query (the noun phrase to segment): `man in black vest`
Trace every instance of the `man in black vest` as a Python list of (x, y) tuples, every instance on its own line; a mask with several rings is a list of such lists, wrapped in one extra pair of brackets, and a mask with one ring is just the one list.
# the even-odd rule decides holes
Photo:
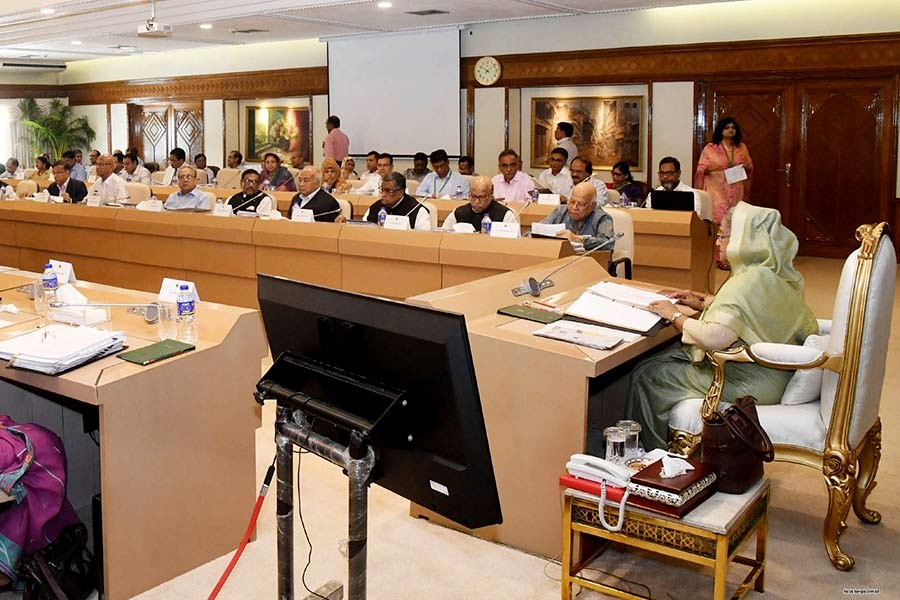
[(431, 230), (431, 220), (429, 211), (423, 204), (406, 194), (406, 178), (398, 172), (390, 172), (382, 178), (381, 199), (372, 204), (364, 215), (363, 220), (378, 223), (378, 213), (383, 207), (388, 215), (399, 215), (406, 216), (409, 220), (409, 229), (426, 230)]
[(451, 229), (456, 223), (467, 223), (472, 225), (476, 232), (482, 231), (482, 223), (485, 216), (489, 216), (492, 222), (517, 223), (517, 215), (507, 207), (494, 200), (493, 195), (493, 185), (490, 178), (485, 176), (477, 176), (471, 184), (468, 203), (458, 207), (449, 215), (443, 224), (443, 229)]
[(260, 190), (260, 175), (255, 169), (247, 169), (242, 172), (241, 181), (242, 191), (231, 197), (228, 201), (235, 215), (239, 212), (255, 212), (259, 215), (263, 215), (268, 216), (273, 208), (273, 201), (265, 192)]
[(298, 192), (292, 199), (288, 214), (289, 218), (293, 218), (293, 214), (296, 209), (305, 209), (312, 210), (314, 214), (314, 220), (320, 222), (334, 222), (336, 218), (340, 216), (340, 205), (336, 199), (321, 188), (321, 179), (319, 171), (316, 167), (309, 166), (302, 169), (298, 177)]
[(48, 186), (47, 190), (50, 195), (61, 197), (65, 203), (79, 203), (83, 201), (87, 194), (87, 189), (85, 183), (71, 178), (70, 173), (71, 168), (66, 160), (59, 160), (52, 167), (54, 182)]

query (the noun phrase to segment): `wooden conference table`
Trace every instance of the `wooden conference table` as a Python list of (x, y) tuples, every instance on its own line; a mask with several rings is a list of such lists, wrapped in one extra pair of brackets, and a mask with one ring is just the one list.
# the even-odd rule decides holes
[(157, 213), (118, 208), (3, 200), (0, 204), (0, 263), (36, 272), (51, 258), (73, 263), (79, 278), (132, 289), (158, 291), (163, 276), (195, 281), (202, 299), (256, 308), (256, 276), (258, 272), (289, 277), (307, 282), (399, 299), (573, 254), (571, 246), (566, 240), (507, 239), (429, 231), (394, 231), (371, 227), (325, 223), (300, 223), (283, 220), (214, 217), (208, 214), (173, 212)]
[[(102, 492), (102, 535), (105, 597), (111, 600), (124, 600), (235, 549), (244, 531), (256, 497), (255, 432), (260, 423), (260, 413), (251, 396), (260, 375), (260, 365), (267, 349), (258, 312), (204, 301), (198, 307), (199, 342), (196, 350), (143, 368), (111, 356), (55, 377), (12, 368), (0, 360), (0, 378), (23, 391), (4, 395), (13, 418), (18, 414), (46, 415), (61, 403), (99, 420), (99, 451), (79, 426), (65, 429), (67, 451), (79, 441), (94, 450), (93, 461), (99, 460), (99, 483), (90, 495)], [(0, 292), (3, 304), (16, 304), (19, 314), (0, 313), (0, 318), (16, 324), (0, 328), (0, 340), (32, 328), (39, 322), (28, 296), (15, 291), (15, 287), (34, 281), (38, 274), (7, 270), (0, 272)], [(112, 308), (112, 329), (125, 331), (130, 350), (157, 341), (156, 325), (147, 325), (141, 316), (128, 314), (124, 308)], [(92, 302), (146, 303), (156, 295), (78, 281), (77, 287)], [(78, 471), (79, 456), (69, 459), (69, 487), (83, 487), (88, 473)]]
[[(585, 453), (589, 390), (613, 369), (637, 358), (678, 336), (675, 327), (664, 327), (655, 337), (642, 337), (631, 343), (625, 343), (607, 352), (531, 335), (541, 324), (497, 314), (497, 309), (517, 302), (509, 291), (526, 277), (547, 272), (563, 261), (556, 261), (409, 298), (410, 303), (453, 311), (465, 315), (503, 517), (503, 524), (469, 532), (474, 535), (546, 557), (558, 556), (563, 544), (558, 479), (572, 453)], [(588, 286), (611, 277), (594, 260), (577, 261), (552, 277), (556, 285), (542, 292), (541, 301), (563, 306), (575, 300)], [(461, 527), (415, 504), (410, 513), (457, 529)], [(660, 286), (647, 286), (654, 291)]]

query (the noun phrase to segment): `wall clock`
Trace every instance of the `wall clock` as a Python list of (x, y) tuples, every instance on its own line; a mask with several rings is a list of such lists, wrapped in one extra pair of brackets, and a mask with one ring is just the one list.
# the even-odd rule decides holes
[(495, 57), (487, 56), (479, 59), (476, 63), (474, 69), (474, 75), (476, 82), (484, 86), (489, 86), (494, 84), (500, 79), (501, 73), (501, 66), (499, 62)]

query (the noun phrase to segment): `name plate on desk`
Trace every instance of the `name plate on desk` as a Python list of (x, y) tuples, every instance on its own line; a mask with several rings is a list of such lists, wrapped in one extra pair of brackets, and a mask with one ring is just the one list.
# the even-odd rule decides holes
[(539, 205), (549, 205), (558, 206), (560, 203), (560, 194), (542, 194), (544, 193), (538, 195), (538, 201), (537, 201)]
[(292, 211), (291, 216), (291, 220), (295, 222), (310, 223), (315, 222), (314, 210), (295, 207)]
[(409, 230), (409, 218), (404, 215), (387, 215), (384, 225), (384, 229), (399, 230)]
[(194, 301), (199, 303), (200, 299), (194, 282), (169, 278), (164, 278), (158, 296), (157, 301), (172, 304), (176, 304), (176, 299), (182, 284), (187, 284), (189, 288), (189, 292), (193, 295)]
[(231, 217), (233, 214), (230, 204), (218, 203), (214, 205), (212, 215), (219, 217)]
[(520, 237), (520, 227), (518, 223), (508, 223), (497, 221), (499, 222), (493, 222), (491, 226), (490, 237), (503, 238), (516, 238)]
[(163, 212), (163, 202), (157, 199), (150, 199), (140, 203), (137, 208), (140, 210), (152, 212)]
[(86, 206), (99, 207), (101, 203), (99, 194), (92, 194), (87, 196), (86, 201)]
[(51, 259), (49, 262), (53, 271), (57, 276), (58, 281), (60, 285), (67, 283), (74, 283), (77, 281), (75, 274), (73, 265), (70, 263)]

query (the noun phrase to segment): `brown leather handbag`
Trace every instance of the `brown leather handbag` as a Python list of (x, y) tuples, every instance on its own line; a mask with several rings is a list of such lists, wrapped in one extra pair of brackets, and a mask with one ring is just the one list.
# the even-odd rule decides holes
[(743, 494), (764, 475), (763, 462), (771, 462), (774, 458), (774, 450), (770, 439), (760, 424), (755, 401), (752, 396), (746, 396), (739, 399), (732, 405), (723, 410), (715, 410), (708, 418), (704, 418), (701, 441), (701, 461), (716, 466), (718, 477), (718, 490), (725, 493), (736, 494)]

